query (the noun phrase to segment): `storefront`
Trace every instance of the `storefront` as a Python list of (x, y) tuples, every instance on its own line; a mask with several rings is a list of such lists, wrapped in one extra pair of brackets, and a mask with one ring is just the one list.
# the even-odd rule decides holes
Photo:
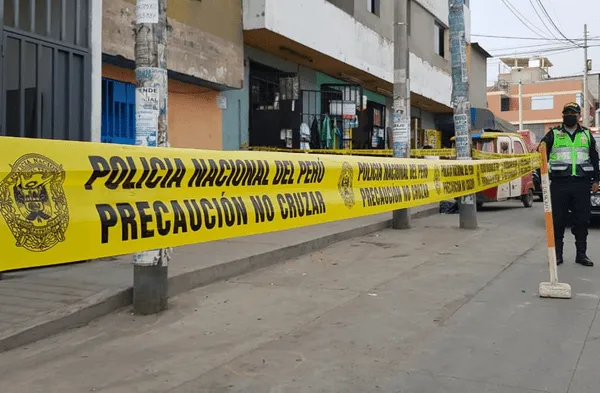
[(0, 114), (2, 118), (0, 135), (8, 136), (89, 141), (91, 137), (91, 101), (90, 20), (90, 0), (69, 1), (51, 0), (18, 1), (12, 0), (1, 0), (3, 12), (2, 26), (3, 40), (3, 55), (0, 61), (3, 83), (0, 83)]
[[(169, 78), (168, 117), (169, 144), (174, 147), (221, 150), (222, 146), (222, 131), (221, 111), (217, 104), (218, 91), (209, 88), (182, 82)], [(102, 70), (102, 116), (101, 141), (106, 143), (135, 144), (135, 71), (131, 68), (122, 67), (104, 62)]]

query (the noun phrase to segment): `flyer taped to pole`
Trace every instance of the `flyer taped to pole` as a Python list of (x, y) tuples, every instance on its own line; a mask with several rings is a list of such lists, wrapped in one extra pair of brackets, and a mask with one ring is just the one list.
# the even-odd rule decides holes
[(0, 141), (0, 245), (4, 254), (0, 264), (0, 271), (77, 261), (283, 230), (417, 206), (477, 192), (520, 177), (539, 167), (539, 155), (499, 160), (469, 161), (435, 161), (391, 158), (238, 151), (232, 152), (183, 149), (164, 149), (97, 143), (2, 137)]

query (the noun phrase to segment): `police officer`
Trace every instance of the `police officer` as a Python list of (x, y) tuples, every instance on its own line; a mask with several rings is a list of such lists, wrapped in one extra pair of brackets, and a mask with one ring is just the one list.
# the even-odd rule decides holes
[(577, 103), (567, 103), (563, 109), (563, 124), (550, 130), (541, 141), (546, 143), (548, 155), (551, 195), (556, 251), (558, 264), (563, 264), (563, 240), (565, 228), (567, 224), (569, 210), (571, 211), (573, 220), (572, 233), (575, 237), (576, 251), (576, 263), (586, 266), (594, 266), (593, 262), (587, 257), (587, 247), (588, 225), (591, 213), (590, 196), (590, 184), (594, 192), (598, 191), (599, 169), (599, 157), (596, 142), (588, 129), (579, 125), (581, 109)]

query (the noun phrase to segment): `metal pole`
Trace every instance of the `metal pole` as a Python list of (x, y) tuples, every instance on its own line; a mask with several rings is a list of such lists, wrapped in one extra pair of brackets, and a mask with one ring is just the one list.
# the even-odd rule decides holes
[[(452, 101), (454, 112), (455, 140), (457, 160), (471, 160), (471, 138), (470, 131), (471, 127), (469, 93), (466, 51), (466, 46), (464, 12), (464, 0), (449, 0), (449, 16), (453, 87), (452, 92)], [(475, 195), (467, 195), (459, 199), (459, 212), (460, 228), (467, 229), (476, 229), (478, 225)]]
[(584, 61), (583, 84), (583, 92), (582, 96), (583, 112), (583, 127), (589, 127), (589, 118), (588, 95), (588, 59), (588, 37), (587, 24), (584, 24)]
[(519, 80), (518, 91), (518, 95), (519, 115), (519, 130), (522, 131), (523, 129), (523, 116), (522, 97), (522, 82), (523, 81)]
[[(393, 98), (393, 156), (396, 158), (410, 158), (410, 134), (411, 130), (410, 111), (409, 55), (408, 36), (408, 4), (407, 0), (396, 0), (394, 14), (394, 75)], [(410, 228), (410, 215), (408, 209), (394, 210), (393, 215), (392, 225), (394, 229), (405, 229)]]
[[(137, 0), (135, 40), (136, 82), (136, 145), (156, 147), (168, 147), (167, 128), (167, 109), (168, 87), (166, 49), (167, 41), (167, 20), (166, 16), (167, 0)], [(133, 305), (135, 313), (145, 315), (157, 313), (167, 308), (168, 288), (168, 262), (170, 254), (170, 249), (158, 249), (139, 253), (134, 255)]]

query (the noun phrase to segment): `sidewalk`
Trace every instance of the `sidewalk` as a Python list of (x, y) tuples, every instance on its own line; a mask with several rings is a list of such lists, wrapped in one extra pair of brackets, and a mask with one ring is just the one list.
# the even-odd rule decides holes
[[(0, 355), (0, 378), (4, 393), (60, 392), (147, 393), (332, 393), (393, 393), (597, 393), (600, 382), (599, 320), (600, 267), (586, 268), (573, 264), (574, 248), (569, 241), (565, 265), (559, 269), (559, 278), (573, 286), (573, 300), (541, 299), (536, 292), (540, 281), (548, 280), (542, 208), (524, 209), (516, 202), (491, 206), (479, 215), (480, 229), (473, 231), (456, 230), (456, 216), (435, 216), (416, 221), (413, 229), (400, 236), (391, 229), (348, 240), (274, 266), (188, 292), (172, 299), (172, 308), (161, 315), (141, 318), (130, 315), (126, 310), (106, 316), (80, 328)], [(597, 260), (600, 256), (599, 229), (593, 229), (590, 235), (590, 256)]]
[[(132, 303), (132, 272), (131, 255), (116, 258), (49, 268), (7, 273), (0, 282), (0, 352), (8, 350), (72, 328), (82, 326), (94, 319)], [(328, 246), (334, 243), (380, 230), (390, 225), (391, 213), (341, 221), (274, 233), (187, 246), (176, 249), (169, 267), (169, 294), (173, 296), (192, 289), (290, 259)], [(438, 213), (438, 204), (411, 209), (414, 218)]]

